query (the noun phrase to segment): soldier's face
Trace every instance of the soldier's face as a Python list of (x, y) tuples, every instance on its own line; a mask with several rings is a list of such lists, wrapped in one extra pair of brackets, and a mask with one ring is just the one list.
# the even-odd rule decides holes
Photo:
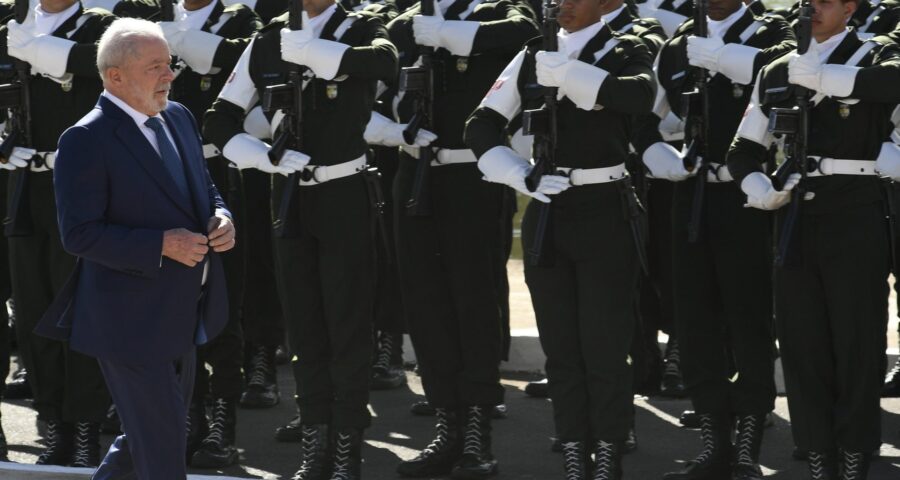
[(166, 108), (170, 87), (175, 75), (170, 68), (171, 58), (167, 44), (162, 39), (143, 39), (139, 44), (135, 55), (128, 60), (124, 66), (111, 68), (107, 71), (106, 88), (138, 111), (149, 116), (155, 115)]
[(40, 0), (41, 7), (45, 12), (50, 13), (57, 13), (62, 11), (70, 7), (75, 4), (79, 0)]
[(559, 7), (558, 22), (561, 28), (570, 33), (581, 30), (597, 22), (602, 18), (603, 12), (603, 7), (607, 0), (562, 0)]
[(302, 0), (303, 8), (307, 13), (311, 17), (315, 17), (321, 13), (330, 6), (336, 2), (333, 0)]
[(716, 21), (720, 21), (725, 19), (739, 9), (742, 3), (742, 0), (709, 0), (708, 15), (709, 18)]
[(812, 3), (815, 11), (812, 17), (812, 32), (817, 41), (823, 41), (844, 30), (848, 21), (855, 12), (857, 5), (855, 2), (848, 2), (844, 3), (839, 0), (813, 0)]

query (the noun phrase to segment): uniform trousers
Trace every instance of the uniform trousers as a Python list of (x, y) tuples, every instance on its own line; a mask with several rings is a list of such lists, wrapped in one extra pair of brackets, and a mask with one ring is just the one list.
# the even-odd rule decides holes
[[(367, 406), (371, 363), (375, 281), (375, 264), (374, 219), (363, 174), (356, 174), (319, 185), (295, 187), (291, 220), (295, 226), (296, 236), (275, 239), (277, 274), (289, 341), (294, 356), (293, 367), (297, 388), (297, 401), (303, 423), (328, 424), (335, 428), (367, 428), (371, 420)], [(273, 206), (278, 207), (285, 179), (276, 175), (273, 187)]]
[[(41, 419), (71, 422), (87, 421), (98, 422), (104, 420), (109, 403), (109, 397), (97, 361), (93, 358), (71, 350), (66, 343), (39, 336), (33, 333), (34, 328), (73, 270), (75, 259), (63, 250), (57, 222), (52, 172), (30, 173), (28, 193), (34, 230), (31, 235), (9, 238), (9, 257), (17, 320), (16, 332), (20, 355), (25, 365), (34, 397), (34, 407)], [(15, 175), (10, 175), (11, 191)]]
[(416, 354), (426, 397), (432, 406), (453, 409), (475, 405), (496, 405), (503, 402), (503, 389), (500, 383), (499, 365), (502, 353), (502, 323), (497, 291), (498, 262), (497, 258), (501, 207), (505, 187), (485, 182), (474, 163), (431, 167), (431, 216), (408, 216), (403, 207), (410, 195), (417, 160), (402, 152), (394, 192), (396, 211), (396, 237), (401, 285), (409, 322), (409, 332)]
[[(531, 295), (542, 347), (547, 358), (545, 368), (548, 378), (557, 434), (561, 441), (592, 441), (620, 442), (625, 439), (630, 426), (632, 414), (632, 360), (629, 354), (635, 323), (635, 305), (639, 264), (630, 222), (626, 219), (622, 185), (617, 182), (574, 187), (552, 198), (552, 225), (546, 238), (553, 242), (554, 264), (548, 267), (525, 266), (525, 278)], [(533, 200), (527, 209), (523, 221), (523, 247), (527, 252), (533, 243), (538, 203)]]
[(869, 204), (840, 212), (816, 215), (801, 214), (794, 241), (800, 246), (787, 267), (776, 270), (776, 299), (777, 321), (794, 441), (800, 449), (827, 453), (839, 448), (852, 452), (872, 452), (881, 444), (880, 402), (882, 350), (887, 309), (889, 262), (888, 232), (881, 204)]
[(775, 391), (774, 376), (774, 337), (772, 316), (771, 213), (744, 207), (745, 197), (734, 182), (707, 185), (699, 238), (694, 244), (688, 241), (688, 232), (694, 195), (694, 178), (676, 185), (673, 209), (673, 275), (676, 330), (681, 352), (681, 366), (686, 388), (698, 413), (727, 416), (734, 414), (765, 414), (774, 408)]

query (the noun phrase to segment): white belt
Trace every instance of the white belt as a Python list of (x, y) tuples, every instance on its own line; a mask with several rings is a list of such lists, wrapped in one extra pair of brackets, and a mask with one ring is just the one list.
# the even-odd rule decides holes
[(615, 166), (609, 167), (586, 169), (562, 167), (557, 167), (556, 171), (568, 177), (570, 182), (574, 186), (605, 183), (621, 180), (629, 175), (624, 163)]
[(726, 164), (714, 163), (710, 163), (707, 172), (707, 183), (724, 183), (731, 182), (734, 180), (728, 169)]
[(203, 145), (203, 151), (204, 159), (208, 159), (220, 156), (221, 154), (220, 150), (213, 144), (207, 144)]
[(307, 186), (319, 184), (353, 175), (362, 171), (367, 167), (367, 160), (365, 154), (357, 159), (339, 164), (330, 166), (320, 166), (310, 165), (299, 171), (300, 178), (299, 185), (303, 186)]
[(55, 160), (56, 152), (37, 152), (34, 157), (41, 157), (43, 161), (40, 166), (37, 166), (35, 161), (33, 160), (29, 163), (30, 171), (35, 172), (46, 172), (52, 170), (47, 164), (54, 164)]
[[(431, 166), (437, 166), (453, 164), (474, 163), (478, 160), (473, 151), (469, 149), (438, 149), (434, 158), (431, 162)], [(414, 158), (419, 159), (419, 147), (410, 147), (405, 145), (400, 148), (406, 153)]]
[(861, 160), (839, 159), (815, 156), (807, 157), (814, 162), (815, 168), (807, 173), (807, 177), (816, 177), (832, 175), (878, 175), (875, 160)]

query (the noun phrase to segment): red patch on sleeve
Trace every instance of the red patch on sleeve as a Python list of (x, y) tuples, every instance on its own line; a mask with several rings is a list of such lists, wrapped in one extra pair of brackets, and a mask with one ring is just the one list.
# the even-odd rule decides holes
[(237, 72), (232, 71), (227, 80), (226, 83), (231, 83), (235, 77), (236, 73)]
[(502, 79), (498, 79), (492, 86), (489, 90), (486, 95), (486, 97), (490, 95), (493, 92), (499, 90), (502, 86), (504, 84), (505, 80)]

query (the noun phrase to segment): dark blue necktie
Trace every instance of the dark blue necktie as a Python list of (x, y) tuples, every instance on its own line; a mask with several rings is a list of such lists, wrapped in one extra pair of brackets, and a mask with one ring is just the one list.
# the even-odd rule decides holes
[(159, 153), (164, 165), (175, 182), (177, 188), (186, 198), (190, 198), (189, 188), (181, 159), (176, 149), (169, 139), (162, 122), (158, 117), (150, 117), (145, 123), (156, 135)]

